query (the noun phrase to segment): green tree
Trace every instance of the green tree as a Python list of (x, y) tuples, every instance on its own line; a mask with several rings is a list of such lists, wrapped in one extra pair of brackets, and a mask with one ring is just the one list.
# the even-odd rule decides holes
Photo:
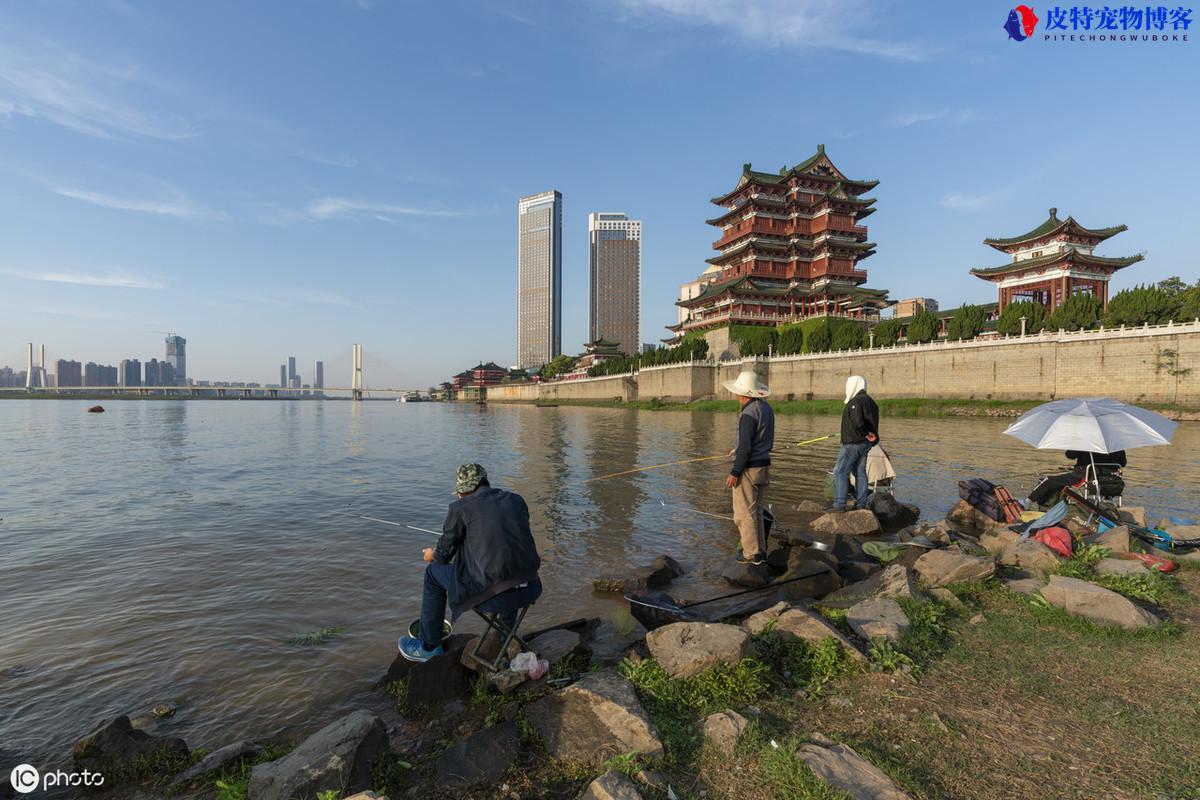
[(865, 328), (860, 324), (847, 319), (837, 318), (830, 318), (831, 334), (831, 350), (840, 351), (858, 349), (864, 346), (866, 335)]
[(1099, 322), (1102, 309), (1101, 301), (1095, 295), (1080, 292), (1072, 295), (1047, 318), (1046, 327), (1053, 331), (1064, 330), (1068, 331), (1085, 330), (1095, 327)]
[(804, 332), (802, 327), (798, 324), (781, 326), (778, 330), (778, 337), (777, 335), (778, 348), (777, 352), (781, 355), (789, 355), (802, 353), (804, 345)]
[(982, 306), (963, 304), (955, 313), (948, 326), (947, 338), (955, 340), (965, 340), (975, 338), (985, 327), (987, 315)]
[(898, 340), (901, 327), (901, 323), (897, 320), (893, 318), (884, 320), (877, 324), (872, 330), (874, 334), (874, 342), (875, 346), (886, 347), (894, 345)]
[(817, 320), (808, 331), (805, 343), (805, 352), (817, 353), (830, 351), (832, 344), (832, 333), (828, 318)]
[[(1104, 316), (1105, 327), (1136, 326), (1147, 324), (1162, 324), (1172, 319), (1180, 312), (1185, 298), (1182, 292), (1176, 291), (1170, 281), (1179, 281), (1175, 277), (1154, 286), (1138, 286), (1118, 292), (1110, 300)], [(1168, 288), (1164, 288), (1164, 284), (1168, 284)]]
[(572, 370), (577, 362), (576, 358), (566, 355), (560, 355), (555, 357), (548, 363), (543, 365), (539, 373), (543, 380), (550, 380)]
[(940, 328), (940, 322), (937, 316), (929, 310), (922, 308), (912, 318), (908, 324), (906, 339), (908, 343), (913, 344), (930, 342), (937, 338)]
[(1179, 276), (1173, 276), (1158, 282), (1157, 287), (1169, 296), (1174, 297), (1182, 294), (1190, 288)]
[(1026, 334), (1036, 334), (1044, 328), (1046, 314), (1045, 307), (1039, 302), (1026, 300), (1009, 303), (1001, 314), (997, 323), (997, 329), (1001, 334), (1013, 336), (1021, 334), (1021, 317), (1026, 317)]
[(1176, 321), (1187, 322), (1200, 318), (1200, 283), (1198, 285), (1187, 290), (1181, 297), (1180, 309), (1175, 318)]
[(776, 342), (776, 329), (772, 327), (766, 327), (743, 325), (738, 325), (730, 327), (730, 335), (732, 340), (738, 343), (740, 354), (744, 356), (765, 356), (774, 350)]

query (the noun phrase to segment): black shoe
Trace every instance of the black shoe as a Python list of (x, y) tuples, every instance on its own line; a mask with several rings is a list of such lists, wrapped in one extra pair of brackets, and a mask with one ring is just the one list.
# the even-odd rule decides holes
[(760, 556), (757, 556), (748, 558), (743, 555), (739, 555), (736, 560), (738, 564), (752, 566), (761, 566), (765, 564), (765, 559)]

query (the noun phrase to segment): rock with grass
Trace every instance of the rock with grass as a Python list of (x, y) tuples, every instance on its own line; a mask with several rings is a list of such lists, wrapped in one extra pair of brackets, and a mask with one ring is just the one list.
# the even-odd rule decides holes
[(1136, 630), (1160, 624), (1161, 619), (1122, 595), (1093, 583), (1075, 578), (1055, 575), (1050, 577), (1049, 583), (1041, 589), (1042, 597), (1051, 605), (1101, 625), (1113, 625), (1129, 630)]
[(1032, 574), (1045, 574), (1057, 569), (1062, 560), (1060, 556), (1044, 544), (1031, 538), (1014, 543), (1004, 550), (999, 559), (1000, 564), (1007, 566), (1016, 567)]
[(110, 775), (121, 771), (122, 767), (137, 759), (151, 759), (176, 755), (181, 757), (187, 755), (189, 750), (183, 739), (172, 737), (155, 737), (134, 728), (127, 716), (121, 716), (103, 724), (75, 743), (72, 754), (76, 770), (81, 772), (86, 770)]
[(1097, 562), (1094, 567), (1095, 574), (1104, 576), (1108, 575), (1126, 577), (1146, 575), (1150, 573), (1149, 568), (1138, 560), (1113, 558), (1104, 558)]
[(290, 753), (275, 761), (255, 766), (251, 771), (246, 800), (289, 800), (294, 797), (312, 796), (331, 790), (342, 793), (353, 793), (370, 788), (372, 769), (376, 761), (389, 748), (385, 725), (375, 714), (359, 709), (335, 721), (309, 737)]
[(954, 584), (988, 579), (995, 573), (995, 563), (992, 559), (972, 556), (953, 549), (941, 549), (927, 551), (919, 557), (914, 564), (914, 570), (924, 584), (929, 587), (943, 587)]
[(1017, 542), (1020, 538), (1020, 534), (1006, 527), (999, 527), (985, 531), (979, 535), (979, 544), (986, 550), (994, 556), (1000, 555), (1008, 548)]
[(1002, 585), (1010, 591), (1029, 596), (1037, 594), (1047, 583), (1047, 579), (1043, 576), (1037, 576), (1033, 577), (1012, 578), (1002, 581)]
[(642, 800), (642, 796), (639, 792), (635, 783), (626, 775), (615, 770), (610, 770), (593, 781), (579, 797), (578, 800)]
[(994, 520), (981, 512), (964, 500), (960, 500), (947, 515), (946, 520), (953, 529), (976, 536), (981, 536), (984, 532), (1007, 527), (1005, 523)]
[(703, 720), (702, 727), (705, 739), (711, 743), (717, 751), (728, 757), (732, 757), (739, 737), (745, 732), (749, 725), (749, 721), (742, 715), (730, 709), (711, 714)]
[(854, 800), (911, 800), (909, 795), (899, 789), (889, 776), (863, 758), (851, 747), (833, 742), (823, 737), (814, 736), (815, 742), (801, 746), (796, 755), (807, 764), (814, 774), (832, 788), (848, 793)]
[(661, 555), (649, 564), (635, 570), (628, 576), (606, 576), (593, 579), (593, 587), (598, 591), (623, 593), (648, 588), (664, 588), (676, 577), (683, 574), (683, 569), (674, 559), (667, 555)]
[(467, 787), (496, 784), (518, 756), (520, 745), (520, 734), (515, 723), (508, 721), (478, 730), (445, 751), (437, 761), (436, 781), (439, 786)]
[(918, 521), (920, 514), (919, 508), (913, 505), (902, 504), (891, 494), (877, 490), (871, 496), (868, 507), (876, 516), (882, 529), (886, 532), (895, 532), (912, 525)]
[(865, 599), (880, 597), (913, 597), (918, 595), (917, 589), (912, 580), (909, 570), (904, 565), (892, 564), (863, 581), (843, 587), (827, 595), (822, 601), (823, 605), (839, 608), (846, 608)]
[(691, 677), (719, 664), (735, 665), (750, 652), (751, 644), (749, 634), (739, 626), (717, 623), (695, 622), (676, 622), (651, 631), (646, 638), (646, 644), (651, 654), (662, 668), (674, 678)]
[(872, 535), (879, 534), (882, 529), (878, 518), (868, 509), (856, 509), (851, 511), (828, 513), (814, 520), (811, 524), (811, 529), (818, 533), (842, 535)]
[(656, 731), (638, 698), (631, 683), (611, 670), (606, 670), (588, 674), (564, 690), (547, 695), (526, 707), (526, 718), (537, 733), (547, 753), (552, 757), (590, 764), (600, 764), (613, 757), (629, 753), (636, 753), (654, 758), (663, 756), (663, 747)]
[(953, 608), (960, 609), (966, 608), (963, 603), (952, 591), (944, 587), (933, 587), (929, 593), (933, 598)]
[(753, 635), (759, 635), (769, 628), (782, 635), (796, 638), (814, 645), (827, 638), (831, 638), (839, 642), (846, 653), (856, 661), (865, 662), (866, 658), (858, 648), (844, 635), (818, 614), (803, 608), (796, 607), (784, 601), (748, 618), (743, 622), (743, 626)]
[(240, 741), (217, 749), (207, 755), (194, 765), (176, 775), (172, 780), (172, 786), (182, 788), (187, 784), (205, 775), (223, 770), (241, 760), (255, 758), (262, 752), (262, 748), (258, 744), (248, 741)]
[(883, 638), (893, 642), (898, 642), (905, 631), (910, 627), (910, 623), (903, 609), (896, 600), (886, 597), (863, 600), (847, 609), (847, 622), (858, 635), (868, 642), (878, 638)]
[(541, 658), (546, 660), (552, 665), (576, 653), (587, 653), (579, 633), (565, 629), (554, 629), (540, 634), (528, 642), (530, 648)]

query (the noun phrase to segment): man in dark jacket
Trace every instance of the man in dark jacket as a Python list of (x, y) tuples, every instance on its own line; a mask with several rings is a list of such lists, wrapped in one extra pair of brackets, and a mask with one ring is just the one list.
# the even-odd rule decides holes
[(860, 376), (851, 376), (846, 382), (845, 405), (841, 422), (841, 443), (834, 470), (834, 495), (833, 504), (829, 510), (837, 512), (844, 511), (849, 492), (849, 476), (853, 473), (855, 477), (855, 496), (856, 508), (866, 508), (870, 491), (866, 468), (868, 452), (879, 442), (878, 431), (879, 413), (877, 403), (867, 394), (865, 379)]
[[(1127, 465), (1126, 451), (1116, 451), (1112, 453), (1096, 453), (1085, 451), (1067, 450), (1065, 454), (1066, 458), (1075, 460), (1075, 465), (1070, 471), (1044, 477), (1034, 488), (1023, 504), (1028, 508), (1045, 505), (1055, 501), (1063, 488), (1069, 486), (1076, 486), (1087, 480), (1098, 480), (1100, 493), (1105, 496), (1121, 496), (1125, 483), (1118, 473)], [(1088, 470), (1094, 463), (1095, 476)]]
[(456, 475), (456, 491), (460, 499), (450, 505), (437, 548), (425, 548), (426, 567), (421, 616), (421, 639), (405, 636), (400, 641), (400, 652), (411, 661), (425, 661), (442, 653), (443, 623), (448, 597), (453, 618), (490, 601), (504, 600), (502, 617), (509, 626), (513, 623), (518, 609), (532, 604), (542, 592), (538, 573), (540, 560), (530, 528), (528, 507), (521, 495), (490, 487), (485, 469), (476, 463), (459, 466)]
[(768, 388), (761, 383), (753, 370), (744, 370), (736, 380), (724, 383), (724, 388), (739, 398), (740, 408), (735, 448), (729, 453), (734, 461), (725, 485), (732, 490), (732, 502), (735, 521), (739, 529), (742, 551), (739, 563), (757, 566), (765, 563), (766, 547), (766, 535), (764, 521), (764, 494), (769, 481), (770, 454), (773, 448), (774, 420), (773, 410), (765, 399), (769, 394)]

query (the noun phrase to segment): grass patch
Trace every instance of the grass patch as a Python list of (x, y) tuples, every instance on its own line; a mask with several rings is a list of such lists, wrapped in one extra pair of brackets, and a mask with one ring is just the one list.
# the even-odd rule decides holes
[(750, 775), (750, 782), (769, 797), (810, 800), (850, 800), (850, 794), (831, 788), (816, 776), (796, 753), (803, 742), (799, 738), (791, 736), (772, 738), (758, 725), (752, 724), (738, 741), (735, 756), (739, 762), (744, 762)]
[(305, 646), (321, 646), (347, 632), (348, 628), (344, 627), (331, 627), (327, 628), (322, 628), (288, 637), (285, 641), (285, 644)]
[(105, 773), (106, 786), (109, 782), (114, 785), (149, 784), (161, 786), (169, 782), (175, 775), (199, 762), (207, 753), (203, 748), (186, 753), (164, 750), (149, 754), (139, 755), (121, 764), (116, 768)]
[(832, 637), (813, 643), (774, 630), (774, 620), (764, 631), (754, 638), (755, 648), (759, 659), (770, 668), (781, 684), (793, 688), (801, 688), (813, 693), (817, 692), (832, 679), (855, 671), (855, 666), (844, 652), (840, 643)]
[(1155, 570), (1133, 575), (1100, 575), (1094, 569), (1101, 560), (1110, 556), (1109, 549), (1099, 544), (1078, 546), (1071, 558), (1060, 563), (1055, 572), (1060, 575), (1089, 581), (1128, 597), (1159, 606), (1166, 606), (1177, 604), (1185, 599), (1186, 594), (1175, 577)]
[(217, 775), (212, 784), (216, 800), (246, 800), (250, 775), (254, 766), (276, 760), (290, 753), (295, 748), (290, 745), (278, 745), (268, 744), (263, 747), (259, 755), (252, 758), (241, 759), (225, 768)]
[(481, 674), (474, 682), (470, 704), (484, 713), (484, 728), (493, 725), (500, 720), (504, 710), (510, 699), (498, 694), (494, 694), (490, 691), (485, 677)]

